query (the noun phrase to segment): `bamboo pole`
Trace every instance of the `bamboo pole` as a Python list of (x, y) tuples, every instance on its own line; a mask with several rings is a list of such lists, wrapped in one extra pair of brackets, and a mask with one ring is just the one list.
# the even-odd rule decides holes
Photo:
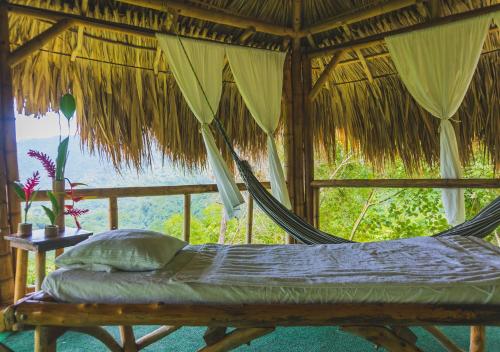
[(384, 38), (390, 36), (438, 26), (487, 14), (493, 13), (500, 10), (500, 4), (495, 4), (464, 12), (454, 15), (436, 18), (434, 20), (386, 32), (380, 33), (360, 39), (320, 49), (312, 50), (308, 53), (308, 57), (312, 58), (330, 55), (339, 50), (355, 50), (365, 48), (384, 43)]
[(204, 303), (194, 304), (87, 304), (51, 302), (45, 302), (28, 299), (21, 303), (10, 307), (8, 324), (13, 324), (58, 326), (67, 327), (115, 325), (152, 325), (197, 326), (267, 327), (274, 326), (300, 326), (365, 325), (488, 325), (500, 325), (500, 305), (483, 304), (479, 305), (390, 303), (324, 304), (211, 304)]
[(184, 194), (184, 206), (183, 227), (183, 239), (184, 241), (189, 243), (190, 239), (191, 221), (191, 195), (187, 193), (188, 194)]
[(317, 97), (325, 83), (329, 80), (331, 72), (339, 65), (345, 53), (344, 49), (337, 52), (335, 52), (333, 56), (319, 77), (310, 91), (308, 97), (309, 100), (312, 101)]
[[(4, 240), (3, 236), (10, 235), (8, 201), (7, 188), (8, 184), (7, 173), (7, 167), (5, 157), (6, 154), (3, 135), (0, 139), (0, 306), (12, 303), (13, 299), (14, 291), (12, 252), (8, 242)], [(5, 130), (3, 121), (3, 117), (0, 121), (0, 133)], [(0, 107), (2, 106), (2, 94), (0, 91)], [(5, 57), (0, 52), (0, 61), (2, 56)], [(0, 108), (0, 114), (2, 114), (2, 109)], [(1, 23), (0, 27), (4, 27)], [(3, 83), (0, 88), (3, 87)]]
[(40, 291), (43, 280), (45, 277), (46, 269), (45, 264), (46, 266), (46, 253), (44, 252), (40, 252), (40, 251), (35, 253), (35, 289), (36, 291)]
[(320, 180), (311, 181), (311, 186), (317, 188), (340, 187), (365, 188), (435, 188), (492, 188), (490, 189), (500, 188), (500, 178), (493, 179), (352, 179)]
[(180, 326), (161, 326), (161, 327), (155, 330), (154, 331), (143, 336), (136, 341), (137, 349), (140, 350), (152, 344), (169, 335), (174, 332), (180, 328)]
[(139, 6), (160, 11), (176, 13), (181, 16), (195, 18), (224, 25), (245, 29), (249, 27), (254, 27), (256, 31), (281, 36), (295, 36), (294, 30), (285, 26), (265, 22), (258, 19), (229, 13), (213, 9), (205, 9), (201, 7), (188, 4), (184, 2), (173, 0), (166, 2), (162, 0), (119, 0), (119, 2), (125, 3), (130, 5)]
[(226, 335), (225, 337), (218, 341), (213, 344), (204, 347), (199, 350), (199, 352), (218, 352), (229, 351), (237, 347), (247, 343), (257, 338), (270, 333), (275, 330), (273, 328), (245, 328), (234, 330)]
[(50, 41), (74, 25), (74, 21), (67, 19), (63, 19), (55, 24), (51, 27), (28, 41), (19, 47), (10, 54), (8, 58), (7, 63), (12, 67), (13, 67), (25, 60), (27, 57), (40, 49)]
[(118, 224), (119, 220), (118, 215), (118, 202), (117, 197), (110, 197), (109, 200), (109, 227), (112, 231), (118, 228)]
[(485, 326), (471, 326), (470, 333), (470, 346), (469, 351), (472, 352), (485, 352), (486, 350), (486, 335)]
[(249, 194), (248, 193), (247, 208), (247, 213), (246, 234), (246, 241), (247, 245), (252, 243), (253, 231), (253, 220), (254, 206), (253, 197)]
[[(30, 6), (9, 3), (7, 7), (10, 12), (39, 19), (53, 21), (60, 21), (64, 19), (68, 19), (73, 21), (75, 25), (89, 27), (97, 30), (106, 31), (136, 36), (144, 38), (156, 38), (156, 34), (173, 35), (167, 31), (156, 31), (151, 29), (133, 25), (117, 22), (104, 20), (86, 16), (51, 10)], [(196, 37), (197, 40), (209, 42), (218, 42), (222, 41), (214, 38), (204, 38)], [(250, 46), (234, 42), (228, 45), (243, 46), (248, 47)], [(189, 35), (180, 35), (181, 38), (192, 38), (195, 36)], [(259, 48), (262, 50), (276, 51), (274, 49)]]
[(312, 88), (312, 77), (311, 60), (306, 57), (304, 57), (302, 61), (303, 96), (304, 107), (303, 126), (304, 126), (303, 133), (304, 173), (304, 218), (312, 225), (314, 221), (314, 201), (313, 188), (311, 187), (311, 183), (314, 179), (314, 129), (313, 122), (311, 118), (312, 114), (312, 102), (308, 97)]
[(343, 14), (327, 19), (319, 23), (316, 23), (303, 29), (303, 32), (309, 34), (315, 34), (330, 30), (364, 20), (398, 10), (415, 4), (419, 0), (391, 0), (380, 4), (363, 9), (351, 12), (352, 13)]
[(14, 302), (16, 302), (26, 295), (26, 290), (27, 277), (28, 263), (28, 251), (18, 248), (16, 254), (16, 264), (15, 279), (14, 298)]
[(433, 337), (437, 339), (442, 346), (446, 348), (447, 351), (452, 352), (462, 352), (464, 351), (460, 348), (454, 343), (439, 329), (433, 326), (425, 326), (424, 329), (430, 333)]
[(119, 329), (121, 341), (122, 349), (123, 347), (123, 352), (137, 352), (138, 350), (137, 346), (135, 342), (135, 338), (132, 326), (126, 325), (128, 326), (120, 326)]
[[(197, 184), (193, 185), (161, 186), (135, 187), (101, 188), (90, 188), (75, 190), (75, 196), (91, 197), (95, 199), (104, 199), (112, 197), (122, 198), (133, 197), (165, 196), (172, 195), (196, 194), (209, 193), (213, 193), (217, 192), (217, 184)], [(44, 201), (48, 200), (47, 191), (45, 190), (40, 190), (37, 196), (37, 201)], [(238, 183), (237, 185), (240, 191), (245, 191), (246, 187), (244, 183)], [(270, 187), (270, 182), (262, 182), (263, 186), (269, 189)]]
[[(21, 222), (21, 213), (20, 204), (12, 187), (12, 182), (19, 179), (18, 170), (16, 133), (11, 71), (7, 63), (8, 56), (10, 52), (9, 37), (9, 27), (7, 7), (5, 1), (0, 1), (0, 128), (0, 140), (2, 140), (0, 152), (2, 153), (2, 164), (0, 168), (2, 174), (0, 186), (2, 189), (0, 192), (3, 194), (1, 208), (3, 220), (1, 222), (2, 228), (2, 232), (13, 233), (17, 230), (17, 224)], [(1, 300), (10, 299), (12, 292), (12, 275), (11, 273), (14, 266), (9, 254), (10, 250), (2, 238), (0, 241), (0, 248), (2, 255), (0, 259), (0, 264), (5, 265), (5, 279), (1, 285)], [(27, 266), (27, 256), (21, 256), (25, 263)], [(18, 259), (16, 257), (16, 263), (20, 263)], [(5, 261), (10, 260), (10, 264)]]

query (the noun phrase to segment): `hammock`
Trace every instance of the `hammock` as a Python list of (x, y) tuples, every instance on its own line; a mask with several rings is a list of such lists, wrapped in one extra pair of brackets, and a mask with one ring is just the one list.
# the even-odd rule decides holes
[[(306, 244), (330, 244), (353, 243), (355, 242), (326, 233), (316, 228), (287, 208), (266, 189), (253, 174), (251, 167), (247, 161), (240, 159), (228, 137), (226, 132), (210, 103), (180, 37), (177, 36), (189, 64), (194, 74), (214, 118), (215, 124), (222, 136), (238, 168), (241, 177), (246, 186), (248, 191), (260, 208), (279, 226), (295, 239), (300, 242)], [(472, 236), (482, 238), (494, 230), (500, 223), (500, 197), (497, 197), (495, 200), (482, 210), (473, 219), (432, 236)]]

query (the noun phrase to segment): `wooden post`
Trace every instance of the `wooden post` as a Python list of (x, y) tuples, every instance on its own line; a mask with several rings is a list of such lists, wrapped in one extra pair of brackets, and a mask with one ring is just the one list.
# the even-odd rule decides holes
[(470, 344), (469, 351), (472, 352), (485, 352), (486, 350), (486, 343), (485, 345), (486, 335), (485, 326), (471, 326), (470, 333)]
[(46, 261), (46, 253), (42, 251), (37, 251), (35, 254), (35, 287), (36, 291), (40, 291), (43, 280), (45, 276), (46, 268), (45, 269)]
[(314, 188), (312, 189), (313, 193), (313, 226), (319, 229), (320, 225), (320, 188)]
[(304, 167), (304, 190), (305, 194), (304, 203), (304, 215), (310, 224), (314, 224), (314, 201), (313, 188), (311, 187), (311, 183), (314, 179), (314, 139), (313, 132), (312, 109), (312, 101), (308, 98), (312, 87), (312, 76), (311, 60), (304, 56), (302, 60), (303, 93), (304, 113), (303, 117), (304, 121), (303, 123)]
[(26, 292), (27, 273), (28, 259), (28, 251), (21, 249), (17, 249), (16, 260), (15, 282), (14, 297), (14, 302), (16, 302), (24, 296)]
[(134, 336), (133, 327), (131, 326), (120, 326), (119, 328), (123, 351), (126, 352), (134, 352), (138, 351)]
[(184, 194), (184, 208), (183, 229), (183, 239), (184, 241), (189, 243), (190, 239), (190, 234), (191, 212), (191, 195), (189, 194)]
[(248, 200), (247, 205), (248, 203), (247, 214), (246, 235), (246, 241), (247, 245), (252, 243), (253, 229), (253, 200), (252, 196), (248, 193)]
[[(304, 206), (304, 164), (303, 141), (304, 103), (302, 73), (302, 64), (301, 41), (297, 38), (292, 39), (292, 48), (290, 58), (290, 63), (286, 66), (285, 75), (285, 87), (287, 102), (287, 115), (285, 138), (285, 151), (287, 162), (287, 178), (290, 197), (293, 211), (301, 217), (305, 217)], [(299, 30), (301, 25), (301, 0), (293, 0), (293, 22), (294, 30)], [(288, 236), (287, 243), (295, 243), (292, 237)]]
[(109, 227), (112, 231), (118, 228), (118, 221), (119, 223), (118, 214), (118, 204), (117, 197), (110, 197), (109, 200)]
[[(1, 235), (13, 233), (21, 219), (21, 213), (20, 204), (11, 185), (13, 181), (18, 180), (18, 171), (16, 137), (14, 108), (11, 71), (7, 63), (8, 56), (10, 52), (7, 1), (0, 0), (0, 141), (0, 153), (2, 153), (0, 160), (0, 217)], [(10, 247), (1, 237), (0, 240), (0, 254), (1, 278), (5, 280), (0, 283), (0, 303), (11, 300), (13, 292), (13, 265)], [(27, 256), (21, 256), (26, 259), (27, 266)]]

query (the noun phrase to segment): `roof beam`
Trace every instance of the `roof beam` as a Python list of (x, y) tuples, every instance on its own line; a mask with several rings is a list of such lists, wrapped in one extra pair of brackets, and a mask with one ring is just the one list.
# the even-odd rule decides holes
[(312, 101), (317, 97), (323, 86), (328, 80), (332, 71), (337, 67), (344, 55), (345, 51), (341, 50), (336, 52), (317, 80), (313, 87), (310, 91), (308, 95), (309, 100)]
[(363, 38), (316, 50), (311, 50), (308, 54), (309, 58), (321, 57), (322, 56), (331, 55), (339, 50), (353, 50), (365, 48), (384, 43), (384, 38), (389, 36), (437, 26), (487, 14), (500, 10), (500, 4), (497, 4), (488, 6), (450, 16), (442, 17), (423, 23), (406, 27), (391, 31), (377, 34)]
[(296, 34), (292, 28), (287, 27), (265, 22), (257, 19), (228, 13), (216, 10), (210, 10), (175, 0), (170, 0), (166, 1), (160, 0), (117, 0), (120, 2), (135, 6), (143, 7), (160, 11), (176, 13), (182, 16), (194, 18), (211, 22), (243, 29), (254, 27), (256, 31), (281, 36), (295, 36)]
[(364, 20), (398, 10), (407, 7), (411, 6), (423, 0), (390, 0), (390, 1), (374, 6), (357, 11), (333, 17), (303, 29), (304, 35), (311, 34), (315, 34), (323, 32)]
[(40, 49), (51, 40), (75, 24), (75, 22), (69, 19), (62, 19), (51, 27), (33, 38), (15, 50), (9, 55), (7, 59), (7, 63), (12, 67), (20, 63), (30, 55), (34, 52)]
[[(73, 25), (79, 25), (105, 31), (109, 31), (117, 33), (131, 35), (148, 38), (156, 38), (156, 33), (165, 34), (172, 34), (166, 31), (158, 31), (143, 27), (105, 20), (74, 14), (44, 9), (30, 6), (14, 4), (8, 4), (7, 7), (8, 11), (17, 14), (31, 17), (43, 20), (54, 21), (58, 22), (65, 19), (73, 21)], [(221, 42), (214, 39), (208, 38), (196, 38), (202, 41)], [(236, 43), (226, 44), (231, 45), (248, 46)], [(192, 36), (179, 35), (182, 37), (186, 37), (191, 38)], [(261, 50), (270, 50), (272, 49), (261, 48)]]

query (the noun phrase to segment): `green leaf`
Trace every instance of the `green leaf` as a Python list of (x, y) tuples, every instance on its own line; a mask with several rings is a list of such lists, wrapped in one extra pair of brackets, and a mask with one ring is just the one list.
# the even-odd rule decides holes
[(18, 182), (12, 182), (13, 188), (18, 197), (23, 201), (26, 201), (26, 199), (22, 184)]
[(58, 151), (56, 161), (56, 180), (63, 180), (64, 178), (64, 172), (67, 158), (68, 152), (69, 137), (66, 137), (65, 139), (61, 141), (58, 147)]
[(60, 109), (68, 121), (72, 118), (75, 112), (76, 108), (76, 103), (75, 99), (72, 94), (67, 93), (61, 98), (60, 103)]
[(60, 210), (59, 204), (56, 198), (53, 193), (49, 191), (47, 194), (50, 200), (52, 207), (53, 212), (56, 217), (59, 214)]
[(42, 207), (44, 210), (51, 223), (51, 225), (53, 225), (55, 224), (55, 220), (56, 216), (54, 212), (49, 208), (45, 206), (42, 205)]

